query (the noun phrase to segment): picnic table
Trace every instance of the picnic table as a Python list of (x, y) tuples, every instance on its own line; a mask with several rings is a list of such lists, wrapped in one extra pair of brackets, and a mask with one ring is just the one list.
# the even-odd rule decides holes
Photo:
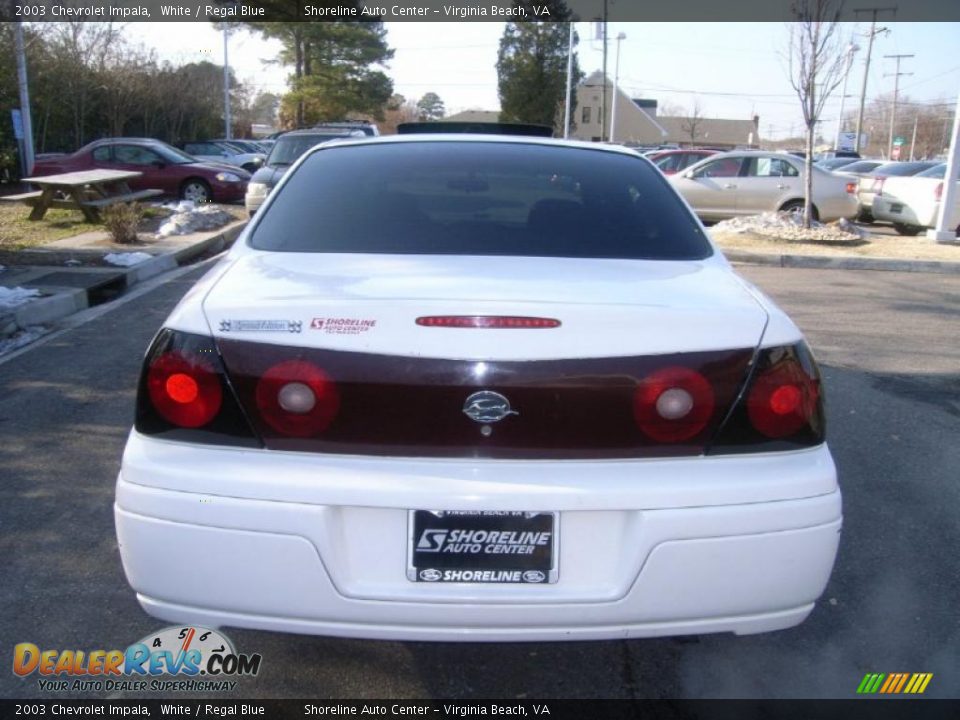
[(148, 189), (136, 191), (130, 189), (127, 181), (141, 176), (142, 172), (98, 169), (38, 177), (23, 178), (23, 182), (38, 186), (40, 190), (0, 198), (6, 201), (22, 202), (34, 207), (28, 219), (40, 221), (51, 207), (80, 210), (89, 222), (99, 222), (99, 209), (115, 204), (130, 202), (163, 194), (161, 190)]

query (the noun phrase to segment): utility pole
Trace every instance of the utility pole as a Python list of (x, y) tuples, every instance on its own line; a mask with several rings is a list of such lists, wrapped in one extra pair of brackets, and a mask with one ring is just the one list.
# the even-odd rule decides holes
[(918, 126), (919, 112), (915, 116), (914, 127), (912, 137), (910, 155), (910, 161), (913, 162), (914, 160), (914, 153), (917, 134)]
[[(914, 73), (900, 73), (900, 63), (903, 58), (914, 58), (913, 54), (898, 54), (896, 55), (885, 55), (884, 58), (892, 58), (896, 60), (896, 71), (893, 75), (895, 79), (895, 83), (890, 124), (888, 148), (890, 158), (892, 158), (893, 152), (894, 133), (897, 105), (899, 77), (902, 75), (911, 75)], [(884, 77), (890, 76), (890, 74), (885, 74)]]
[(896, 5), (895, 7), (877, 8), (854, 9), (854, 13), (872, 13), (871, 28), (868, 36), (868, 47), (865, 62), (864, 76), (861, 94), (857, 123), (855, 145), (855, 151), (859, 152), (861, 139), (863, 119), (868, 80), (868, 76), (872, 51), (873, 41), (876, 34), (883, 32), (889, 32), (887, 28), (876, 29), (876, 23), (878, 14), (882, 12), (890, 12), (895, 16), (897, 9)]

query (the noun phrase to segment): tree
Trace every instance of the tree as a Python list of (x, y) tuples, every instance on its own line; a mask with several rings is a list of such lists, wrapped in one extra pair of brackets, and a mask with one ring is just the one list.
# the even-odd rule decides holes
[(400, 123), (413, 122), (419, 120), (419, 111), (417, 106), (412, 100), (408, 100), (402, 95), (398, 94), (394, 94), (387, 103), (384, 109), (383, 114), (384, 119), (379, 125), (380, 132), (385, 135), (390, 134), (395, 134)]
[(695, 145), (697, 141), (698, 127), (701, 125), (704, 118), (699, 99), (695, 98), (691, 111), (680, 120), (680, 127), (683, 132), (689, 134), (691, 145)]
[[(304, 22), (276, 22), (229, 23), (233, 26), (242, 25), (267, 37), (279, 39), (284, 44), (278, 61), (292, 66), (291, 91), (284, 96), (281, 103), (281, 120), (285, 125), (298, 127), (323, 121), (340, 120), (358, 116), (369, 116), (379, 119), (393, 91), (392, 81), (376, 66), (384, 66), (393, 56), (393, 51), (387, 47), (384, 23), (377, 21)], [(297, 0), (266, 0), (261, 3), (272, 18), (283, 17), (298, 18), (299, 13)]]
[(830, 95), (842, 81), (847, 57), (842, 48), (847, 44), (840, 36), (838, 21), (843, 0), (794, 0), (792, 11), (797, 20), (789, 25), (790, 37), (788, 64), (789, 78), (801, 104), (806, 132), (805, 187), (803, 222), (804, 227), (810, 228), (813, 173), (813, 155), (816, 127), (825, 104)]
[[(536, 5), (549, 11), (549, 16), (534, 13), (533, 4), (524, 0), (517, 0), (515, 6), (526, 8), (526, 18), (543, 17), (549, 21), (527, 20), (507, 23), (500, 41), (497, 64), (499, 97), (501, 104), (500, 120), (504, 122), (522, 122), (552, 126), (559, 135), (563, 123), (569, 36), (568, 22), (572, 20), (572, 15), (562, 0), (544, 0)], [(583, 76), (575, 53), (571, 81), (571, 106), (576, 107), (575, 88)], [(574, 46), (579, 42), (575, 33)]]
[(446, 113), (443, 100), (434, 92), (427, 92), (417, 103), (418, 115), (418, 119), (422, 121), (433, 121), (441, 119)]

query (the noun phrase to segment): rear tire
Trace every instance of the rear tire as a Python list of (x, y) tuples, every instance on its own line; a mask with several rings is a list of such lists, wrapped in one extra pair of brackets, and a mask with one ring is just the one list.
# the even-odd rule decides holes
[(208, 183), (202, 179), (196, 178), (186, 180), (181, 186), (180, 191), (180, 199), (192, 201), (198, 204), (207, 203), (212, 201), (212, 192)]
[[(804, 209), (804, 200), (792, 200), (785, 203), (781, 207), (779, 211), (797, 214), (802, 216)], [(819, 213), (815, 205), (811, 204), (811, 219), (815, 221), (819, 221)]]
[(918, 226), (900, 223), (893, 223), (893, 227), (899, 235), (908, 236), (917, 236), (924, 228)]

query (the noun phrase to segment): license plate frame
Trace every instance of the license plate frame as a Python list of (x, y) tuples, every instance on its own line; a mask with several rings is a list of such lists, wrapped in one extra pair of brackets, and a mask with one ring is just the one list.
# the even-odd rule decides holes
[[(407, 557), (406, 576), (412, 582), (431, 584), (510, 585), (548, 585), (558, 583), (560, 513), (551, 511), (448, 511), (408, 510)], [(478, 542), (462, 542), (463, 538)]]

